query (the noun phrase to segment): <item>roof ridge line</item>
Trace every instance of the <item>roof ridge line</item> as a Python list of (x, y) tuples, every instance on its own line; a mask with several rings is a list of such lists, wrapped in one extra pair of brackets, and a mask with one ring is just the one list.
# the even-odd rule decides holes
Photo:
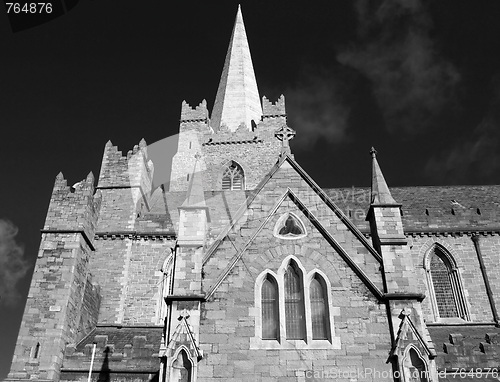
[(357, 227), (350, 220), (342, 211), (330, 198), (323, 190), (300, 166), (296, 161), (287, 154), (285, 154), (285, 158), (288, 158), (292, 166), (306, 181), (309, 185), (337, 216), (349, 229), (356, 237), (375, 258), (382, 264), (382, 258), (380, 254), (372, 247), (365, 237)]
[(287, 189), (283, 194), (278, 201), (270, 211), (264, 220), (245, 244), (232, 258), (229, 264), (219, 276), (214, 284), (206, 295), (207, 301), (216, 291), (232, 270), (237, 263), (242, 257), (248, 247), (255, 239), (258, 234), (271, 218), (288, 195), (294, 203), (306, 216), (314, 226), (323, 236), (327, 241), (337, 252), (371, 292), (380, 300), (384, 300), (384, 295), (380, 289), (372, 282), (368, 276), (352, 259), (349, 255), (322, 225), (320, 221), (316, 218), (293, 191), (288, 186)]

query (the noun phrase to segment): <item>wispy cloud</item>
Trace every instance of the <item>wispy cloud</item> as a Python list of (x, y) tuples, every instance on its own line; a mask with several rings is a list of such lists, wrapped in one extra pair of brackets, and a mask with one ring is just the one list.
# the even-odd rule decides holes
[(500, 182), (500, 81), (496, 81), (496, 95), (491, 102), (487, 113), (481, 122), (468, 134), (462, 137), (459, 143), (441, 151), (430, 158), (426, 165), (425, 170), (428, 175), (435, 181), (459, 184), (471, 183)]
[(0, 219), (0, 304), (10, 305), (15, 303), (19, 300), (20, 296), (16, 286), (17, 282), (24, 276), (29, 268), (28, 263), (23, 259), (24, 248), (16, 242), (15, 237), (18, 232), (17, 227), (7, 220)]
[(320, 139), (324, 139), (330, 142), (344, 140), (350, 109), (343, 100), (342, 94), (343, 94), (341, 81), (337, 77), (330, 73), (322, 73), (318, 71), (307, 70), (305, 75), (292, 86), (285, 91), (287, 105), (289, 125), (300, 133), (299, 138), (293, 144), (304, 147), (312, 145)]
[(437, 47), (429, 35), (432, 24), (429, 14), (420, 0), (387, 0), (377, 1), (359, 0), (355, 3), (358, 19), (357, 42), (341, 51), (337, 58), (342, 64), (355, 68), (371, 81), (374, 94), (384, 117), (387, 129), (392, 132), (403, 130), (410, 133), (415, 133), (429, 127), (442, 110), (453, 98), (453, 92), (460, 79), (460, 75), (453, 65), (440, 55)]

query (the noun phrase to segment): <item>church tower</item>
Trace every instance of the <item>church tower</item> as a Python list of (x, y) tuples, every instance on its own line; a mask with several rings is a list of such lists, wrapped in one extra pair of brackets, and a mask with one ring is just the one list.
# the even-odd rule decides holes
[(275, 132), (286, 125), (285, 101), (283, 94), (274, 104), (264, 97), (261, 102), (241, 10), (239, 7), (237, 14), (212, 112), (210, 117), (205, 99), (194, 108), (184, 101), (181, 107), (181, 116), (177, 154), (174, 156), (170, 182), (170, 191), (184, 191), (188, 188), (190, 172), (194, 165), (196, 152), (201, 154), (200, 168), (203, 174), (204, 190), (249, 190), (255, 188), (258, 183), (274, 165), (281, 150), (282, 143), (275, 137)]

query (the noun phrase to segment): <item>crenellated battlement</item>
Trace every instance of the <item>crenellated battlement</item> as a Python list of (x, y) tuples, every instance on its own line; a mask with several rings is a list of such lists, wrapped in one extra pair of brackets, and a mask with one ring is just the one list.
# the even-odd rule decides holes
[(91, 171), (86, 178), (72, 186), (68, 186), (67, 182), (62, 173), (59, 173), (56, 178), (45, 223), (44, 228), (45, 231), (83, 231), (87, 239), (92, 242), (93, 240), (101, 203), (101, 194), (98, 190), (94, 195), (94, 177)]
[(181, 105), (181, 115), (180, 122), (208, 122), (209, 115), (205, 98), (199, 105), (193, 108), (184, 100)]
[(263, 112), (262, 119), (276, 117), (286, 117), (285, 98), (283, 94), (282, 94), (275, 103), (272, 102), (265, 96), (262, 97), (262, 106)]
[(128, 151), (126, 156), (115, 146), (109, 140), (105, 146), (99, 179), (97, 188), (117, 188), (119, 187), (126, 188), (142, 186), (150, 190), (153, 174), (153, 163), (148, 159), (147, 152), (147, 144), (143, 138), (138, 145), (135, 145), (133, 149)]
[[(498, 342), (498, 333), (486, 333), (484, 337), (484, 341), (478, 342), (473, 342), (470, 338), (466, 337), (459, 333), (453, 333), (449, 335), (449, 343), (443, 343), (443, 351), (448, 355), (459, 357), (460, 356), (469, 356), (473, 354), (483, 357), (482, 361), (484, 362), (490, 360), (497, 360), (500, 353), (500, 345)], [(496, 366), (494, 363), (492, 366)]]

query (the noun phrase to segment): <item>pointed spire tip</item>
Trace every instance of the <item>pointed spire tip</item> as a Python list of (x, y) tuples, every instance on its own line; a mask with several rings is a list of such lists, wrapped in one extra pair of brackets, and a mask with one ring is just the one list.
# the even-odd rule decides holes
[(225, 124), (231, 132), (236, 131), (243, 121), (246, 125), (246, 129), (251, 130), (252, 122), (256, 123), (261, 120), (262, 110), (259, 94), (252, 61), (240, 5), (238, 9), (223, 69), (212, 112), (211, 123), (216, 131), (222, 131)]

